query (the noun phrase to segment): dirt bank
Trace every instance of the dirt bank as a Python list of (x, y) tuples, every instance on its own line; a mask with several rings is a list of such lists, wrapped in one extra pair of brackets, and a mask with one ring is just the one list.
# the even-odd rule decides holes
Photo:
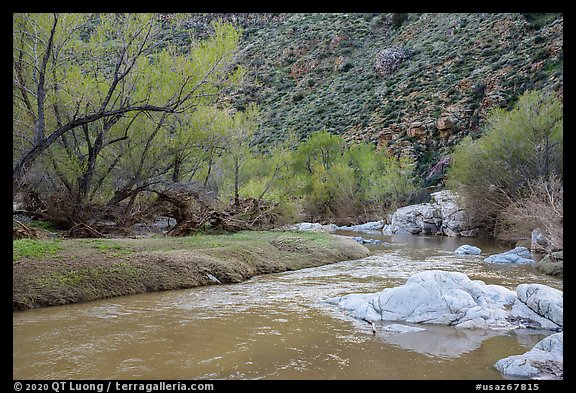
[(293, 270), (364, 257), (369, 254), (368, 249), (352, 240), (324, 233), (271, 232), (245, 232), (229, 235), (199, 235), (182, 238), (157, 237), (134, 239), (76, 239), (49, 241), (18, 240), (13, 242), (13, 311), (24, 310), (37, 307), (68, 304), (137, 293), (188, 288), (205, 285), (241, 282), (256, 275)]

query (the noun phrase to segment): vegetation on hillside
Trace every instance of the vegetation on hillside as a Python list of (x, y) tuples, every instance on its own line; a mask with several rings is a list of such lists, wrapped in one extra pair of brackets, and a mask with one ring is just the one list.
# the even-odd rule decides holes
[[(299, 13), (294, 14), (245, 14), (224, 16), (245, 28), (236, 60), (246, 68), (246, 78), (232, 98), (233, 104), (241, 108), (248, 102), (257, 102), (262, 109), (262, 116), (256, 136), (258, 144), (271, 145), (295, 132), (301, 140), (321, 129), (342, 136), (349, 142), (365, 141), (373, 143), (395, 155), (408, 157), (417, 163), (417, 173), (424, 176), (431, 167), (450, 153), (450, 149), (465, 136), (480, 134), (491, 108), (512, 108), (518, 96), (528, 90), (554, 91), (561, 96), (563, 89), (563, 14), (465, 13)], [(198, 27), (220, 14), (209, 14), (191, 17)]]
[(264, 146), (253, 143), (261, 118), (261, 108), (253, 102), (239, 110), (226, 103), (226, 96), (240, 81), (245, 72), (233, 62), (240, 35), (231, 24), (215, 21), (208, 35), (186, 41), (165, 39), (167, 29), (181, 32), (185, 17), (178, 16), (168, 19), (157, 15), (135, 14), (118, 15), (104, 14), (14, 14), (14, 71), (14, 191), (24, 207), (20, 212), (49, 221), (54, 227), (64, 229), (73, 237), (101, 236), (113, 229), (122, 230), (154, 215), (165, 214), (177, 220), (177, 228), (171, 233), (181, 235), (200, 229), (239, 230), (277, 224), (304, 217), (316, 220), (339, 219), (351, 223), (401, 203), (415, 190), (408, 159), (398, 160), (365, 144), (350, 148), (340, 136), (319, 132), (303, 143), (294, 137), (281, 144)]

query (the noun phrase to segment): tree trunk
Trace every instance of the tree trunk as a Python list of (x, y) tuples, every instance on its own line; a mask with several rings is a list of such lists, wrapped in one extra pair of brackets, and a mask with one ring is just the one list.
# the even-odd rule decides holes
[(234, 159), (235, 178), (234, 193), (234, 203), (236, 207), (240, 207), (239, 194), (239, 170), (240, 166), (239, 159), (240, 158), (236, 157)]
[(173, 182), (178, 183), (180, 182), (181, 173), (182, 159), (180, 155), (179, 154), (175, 154), (173, 166), (172, 179)]

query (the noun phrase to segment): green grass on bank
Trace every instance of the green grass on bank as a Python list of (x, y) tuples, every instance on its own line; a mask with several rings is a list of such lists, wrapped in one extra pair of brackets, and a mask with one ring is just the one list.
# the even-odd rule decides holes
[(160, 236), (144, 238), (37, 240), (25, 239), (13, 241), (13, 311), (38, 307), (68, 304), (138, 293), (189, 288), (217, 283), (233, 283), (242, 281), (259, 274), (275, 273), (365, 257), (369, 255), (368, 249), (352, 240), (323, 233), (269, 231), (249, 231), (232, 234), (218, 235), (201, 234), (177, 238)]
[(24, 257), (39, 258), (55, 255), (63, 249), (62, 241), (57, 239), (47, 240), (23, 239), (13, 240), (13, 261), (16, 261)]

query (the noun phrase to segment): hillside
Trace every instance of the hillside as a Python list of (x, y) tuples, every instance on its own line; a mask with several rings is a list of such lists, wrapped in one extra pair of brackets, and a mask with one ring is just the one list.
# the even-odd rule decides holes
[(217, 17), (234, 22), (243, 29), (243, 36), (237, 60), (248, 72), (242, 88), (231, 97), (235, 105), (240, 108), (253, 101), (261, 105), (263, 113), (258, 133), (258, 143), (273, 144), (293, 130), (303, 138), (311, 133), (323, 129), (342, 135), (349, 141), (368, 140), (396, 155), (408, 156), (418, 161), (419, 174), (423, 174), (446, 155), (454, 144), (470, 133), (479, 133), (488, 112), (493, 107), (511, 107), (519, 95), (529, 89), (553, 90), (563, 95), (563, 14), (428, 14), (354, 14), (298, 13), (294, 14), (206, 14), (190, 16), (189, 29), (199, 36), (209, 30), (209, 22)]

